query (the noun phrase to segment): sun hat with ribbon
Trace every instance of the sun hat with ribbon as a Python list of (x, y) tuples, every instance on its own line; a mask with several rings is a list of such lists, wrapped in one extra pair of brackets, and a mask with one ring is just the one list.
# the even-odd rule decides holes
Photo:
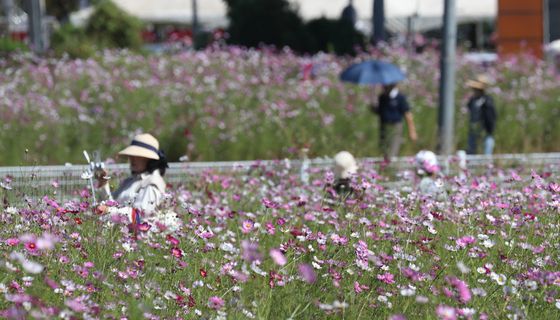
[(478, 75), (475, 79), (471, 79), (466, 82), (467, 87), (473, 88), (476, 89), (484, 90), (490, 86), (490, 81), (487, 76), (483, 75)]
[(334, 160), (336, 168), (337, 173), (341, 178), (345, 179), (357, 173), (358, 167), (355, 159), (353, 155), (347, 151), (341, 151), (335, 155)]
[(120, 155), (142, 157), (150, 159), (159, 160), (162, 158), (162, 153), (159, 147), (159, 141), (150, 134), (141, 134), (134, 137), (130, 145), (118, 153)]

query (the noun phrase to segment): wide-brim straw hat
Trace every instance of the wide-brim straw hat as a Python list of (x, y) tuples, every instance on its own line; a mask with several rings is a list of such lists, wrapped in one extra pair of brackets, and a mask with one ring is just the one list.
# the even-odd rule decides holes
[(158, 153), (159, 147), (159, 141), (150, 134), (141, 134), (136, 136), (135, 136), (130, 145), (118, 153), (120, 155), (133, 156), (146, 158), (150, 159), (159, 160), (160, 158)]
[(336, 167), (336, 169), (341, 178), (348, 178), (351, 176), (356, 174), (358, 170), (358, 166), (354, 157), (352, 154), (346, 151), (341, 151), (335, 155), (334, 160)]
[(484, 75), (480, 75), (475, 78), (477, 79), (471, 79), (466, 82), (466, 85), (471, 88), (482, 90), (484, 90), (490, 86), (490, 82), (488, 78)]

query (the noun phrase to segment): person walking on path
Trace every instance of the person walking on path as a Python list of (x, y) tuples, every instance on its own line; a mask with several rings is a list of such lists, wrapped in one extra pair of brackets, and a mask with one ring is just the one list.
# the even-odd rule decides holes
[(493, 135), (496, 123), (497, 115), (492, 97), (485, 92), (489, 84), (488, 78), (483, 75), (480, 75), (475, 79), (470, 80), (465, 84), (474, 91), (468, 101), (467, 105), (469, 112), (469, 120), (468, 141), (467, 154), (477, 154), (481, 140), (483, 139), (483, 148), (484, 154), (489, 155), (493, 153), (495, 142)]
[(382, 150), (385, 162), (390, 162), (392, 158), (398, 156), (402, 140), (403, 126), (402, 122), (403, 118), (407, 121), (409, 137), (415, 143), (417, 139), (417, 134), (412, 115), (406, 96), (399, 92), (397, 84), (389, 84), (383, 86), (383, 90), (378, 99), (378, 104), (371, 104), (371, 111), (379, 115), (380, 123), (380, 149)]

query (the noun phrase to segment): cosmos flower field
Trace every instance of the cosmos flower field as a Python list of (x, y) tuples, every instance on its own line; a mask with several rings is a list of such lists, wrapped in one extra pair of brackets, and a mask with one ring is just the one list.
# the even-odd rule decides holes
[[(310, 184), (303, 184), (298, 175), (281, 168), (265, 168), (256, 164), (251, 171), (232, 174), (207, 172), (191, 176), (180, 184), (170, 185), (166, 201), (158, 213), (135, 227), (130, 226), (125, 212), (116, 208), (110, 215), (99, 216), (92, 213), (89, 189), (76, 190), (73, 201), (57, 202), (56, 187), (43, 197), (16, 204), (4, 201), (0, 214), (0, 317), (10, 319), (390, 319), (560, 319), (560, 186), (558, 182), (558, 167), (540, 168), (493, 169), (483, 174), (467, 173), (466, 177), (449, 176), (443, 179), (446, 199), (433, 199), (416, 191), (418, 181), (413, 172), (401, 172), (398, 183), (388, 183), (386, 175), (373, 165), (363, 165), (359, 175), (351, 181), (356, 193), (344, 199), (330, 190), (334, 174), (326, 169), (312, 169)], [(5, 179), (0, 194), (5, 200), (11, 189)]]
[[(82, 150), (100, 150), (103, 158), (112, 157), (137, 133), (150, 132), (158, 139), (172, 162), (186, 154), (192, 161), (275, 159), (291, 158), (304, 144), (310, 148), (310, 157), (321, 157), (346, 149), (359, 157), (379, 156), (378, 141), (378, 120), (369, 110), (368, 106), (375, 95), (371, 88), (340, 82), (337, 75), (352, 63), (373, 58), (395, 63), (407, 73), (407, 79), (400, 86), (410, 101), (419, 137), (417, 146), (405, 140), (401, 155), (411, 155), (422, 149), (432, 149), (436, 146), (439, 75), (439, 52), (429, 48), (419, 55), (399, 47), (388, 47), (361, 53), (355, 58), (321, 54), (300, 57), (289, 51), (249, 50), (233, 47), (211, 47), (204, 51), (189, 51), (172, 55), (141, 55), (126, 51), (105, 51), (90, 59), (46, 58), (27, 56), (0, 57), (0, 164), (5, 166), (83, 163)], [(495, 153), (557, 152), (560, 133), (557, 120), (560, 116), (559, 75), (544, 61), (525, 56), (504, 58), (491, 65), (484, 66), (471, 63), (461, 52), (457, 57), (455, 149), (466, 149), (468, 119), (466, 104), (469, 92), (464, 82), (480, 73), (486, 73), (493, 83), (488, 92), (494, 97), (498, 114)]]

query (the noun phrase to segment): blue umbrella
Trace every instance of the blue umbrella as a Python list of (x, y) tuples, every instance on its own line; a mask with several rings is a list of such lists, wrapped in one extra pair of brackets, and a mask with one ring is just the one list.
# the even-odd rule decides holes
[(404, 73), (396, 66), (390, 63), (376, 60), (370, 60), (364, 62), (352, 65), (342, 72), (340, 76), (340, 80), (359, 84), (393, 84), (401, 81), (405, 79)]

